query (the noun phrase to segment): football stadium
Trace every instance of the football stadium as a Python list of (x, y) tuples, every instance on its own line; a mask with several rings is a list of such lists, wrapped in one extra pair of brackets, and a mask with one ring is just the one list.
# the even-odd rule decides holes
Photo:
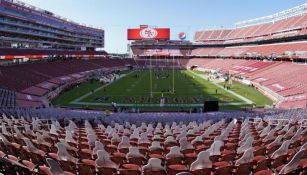
[[(132, 0), (128, 2), (120, 0), (113, 1), (47, 0), (0, 0), (0, 175), (271, 175), (307, 175), (307, 2), (302, 0), (286, 1), (261, 0), (237, 5), (229, 1), (217, 2), (188, 2), (188, 8), (174, 0), (167, 2), (160, 0), (151, 4)], [(212, 25), (224, 25), (220, 27), (206, 27)]]

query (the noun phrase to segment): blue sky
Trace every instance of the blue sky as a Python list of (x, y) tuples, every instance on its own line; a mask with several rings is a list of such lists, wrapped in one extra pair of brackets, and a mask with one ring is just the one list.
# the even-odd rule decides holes
[(272, 14), (307, 2), (307, 0), (209, 0), (130, 0), (22, 0), (22, 1), (47, 10), (80, 23), (97, 26), (105, 29), (105, 50), (109, 52), (126, 52), (128, 42), (126, 36), (126, 28), (137, 27), (142, 24), (147, 24), (151, 26), (167, 27), (171, 27), (171, 35), (172, 39), (177, 39), (178, 32), (186, 32), (188, 39), (192, 39), (195, 31), (205, 28), (207, 29), (218, 28), (222, 26), (227, 27), (234, 27), (234, 23), (240, 21)]

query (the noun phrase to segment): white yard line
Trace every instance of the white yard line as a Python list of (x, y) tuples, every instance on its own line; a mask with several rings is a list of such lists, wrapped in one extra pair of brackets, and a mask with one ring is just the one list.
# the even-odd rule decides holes
[[(96, 89), (95, 88), (95, 92), (96, 92), (104, 88), (117, 81), (135, 72), (135, 71), (136, 70), (132, 71), (127, 74), (125, 74), (119, 78), (110, 83), (104, 85)], [(86, 98), (91, 95), (92, 95), (92, 92), (90, 92), (70, 102), (70, 104), (77, 104), (82, 100)]]
[[(128, 103), (130, 104), (124, 103), (117, 103), (117, 106), (120, 107), (131, 107), (135, 106), (142, 107), (160, 107), (160, 104), (141, 104), (143, 103), (138, 104)], [(202, 107), (204, 106), (203, 102), (202, 104), (164, 104), (163, 108), (164, 107)], [(73, 104), (76, 104), (81, 105), (98, 106), (110, 106), (113, 104), (109, 103), (104, 103), (86, 102), (77, 102)], [(240, 106), (245, 104), (247, 103), (221, 103), (218, 105), (223, 106)]]
[[(254, 104), (254, 102), (234, 92), (230, 90), (225, 89), (224, 87), (216, 83), (209, 81), (212, 85), (213, 84), (218, 87), (231, 94), (239, 98), (245, 102), (247, 104)], [(207, 79), (205, 77), (193, 72), (194, 71), (188, 71), (195, 75), (203, 79)]]
[[(211, 83), (222, 89), (227, 92), (228, 92), (241, 99), (245, 103), (236, 102), (238, 103), (220, 103), (220, 106), (240, 106), (246, 104), (253, 104), (253, 102), (246, 98), (230, 90), (227, 90), (225, 89), (221, 86), (213, 82), (209, 82)], [(84, 99), (93, 94), (90, 92), (70, 102), (70, 104), (81, 105), (101, 106), (111, 106), (111, 103), (106, 103), (86, 102), (80, 102)], [(127, 104), (117, 103), (117, 106), (122, 107), (131, 107), (135, 106), (144, 107), (160, 107), (160, 104)], [(203, 107), (204, 104), (165, 104), (164, 107), (188, 107), (186, 106), (193, 107)], [(135, 70), (130, 72), (129, 73), (124, 75), (116, 80), (108, 84), (102, 86), (94, 90), (96, 92), (125, 77), (137, 71)], [(142, 79), (146, 76), (142, 75), (134, 84), (136, 85), (141, 82), (142, 82)], [(205, 79), (205, 77), (202, 77), (202, 76), (191, 71), (189, 71), (193, 74), (201, 78)]]
[(140, 83), (144, 81), (143, 80), (146, 76), (144, 75), (147, 75), (143, 73), (141, 77), (136, 80), (138, 81), (134, 81), (134, 85), (136, 86)]

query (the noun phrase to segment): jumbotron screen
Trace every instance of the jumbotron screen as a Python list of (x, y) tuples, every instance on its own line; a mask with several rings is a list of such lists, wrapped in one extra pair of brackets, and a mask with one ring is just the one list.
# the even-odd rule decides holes
[(144, 27), (141, 26), (140, 28), (128, 29), (127, 36), (128, 40), (144, 40), (148, 39), (159, 40), (170, 40), (170, 28), (150, 28), (146, 26)]

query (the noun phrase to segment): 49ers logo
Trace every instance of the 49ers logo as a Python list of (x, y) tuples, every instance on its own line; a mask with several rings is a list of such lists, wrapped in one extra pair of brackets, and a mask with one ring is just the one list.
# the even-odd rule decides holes
[(146, 29), (142, 29), (140, 32), (140, 36), (145, 39), (151, 39), (156, 38), (157, 34), (158, 36), (158, 31), (154, 29), (148, 28), (144, 28)]

